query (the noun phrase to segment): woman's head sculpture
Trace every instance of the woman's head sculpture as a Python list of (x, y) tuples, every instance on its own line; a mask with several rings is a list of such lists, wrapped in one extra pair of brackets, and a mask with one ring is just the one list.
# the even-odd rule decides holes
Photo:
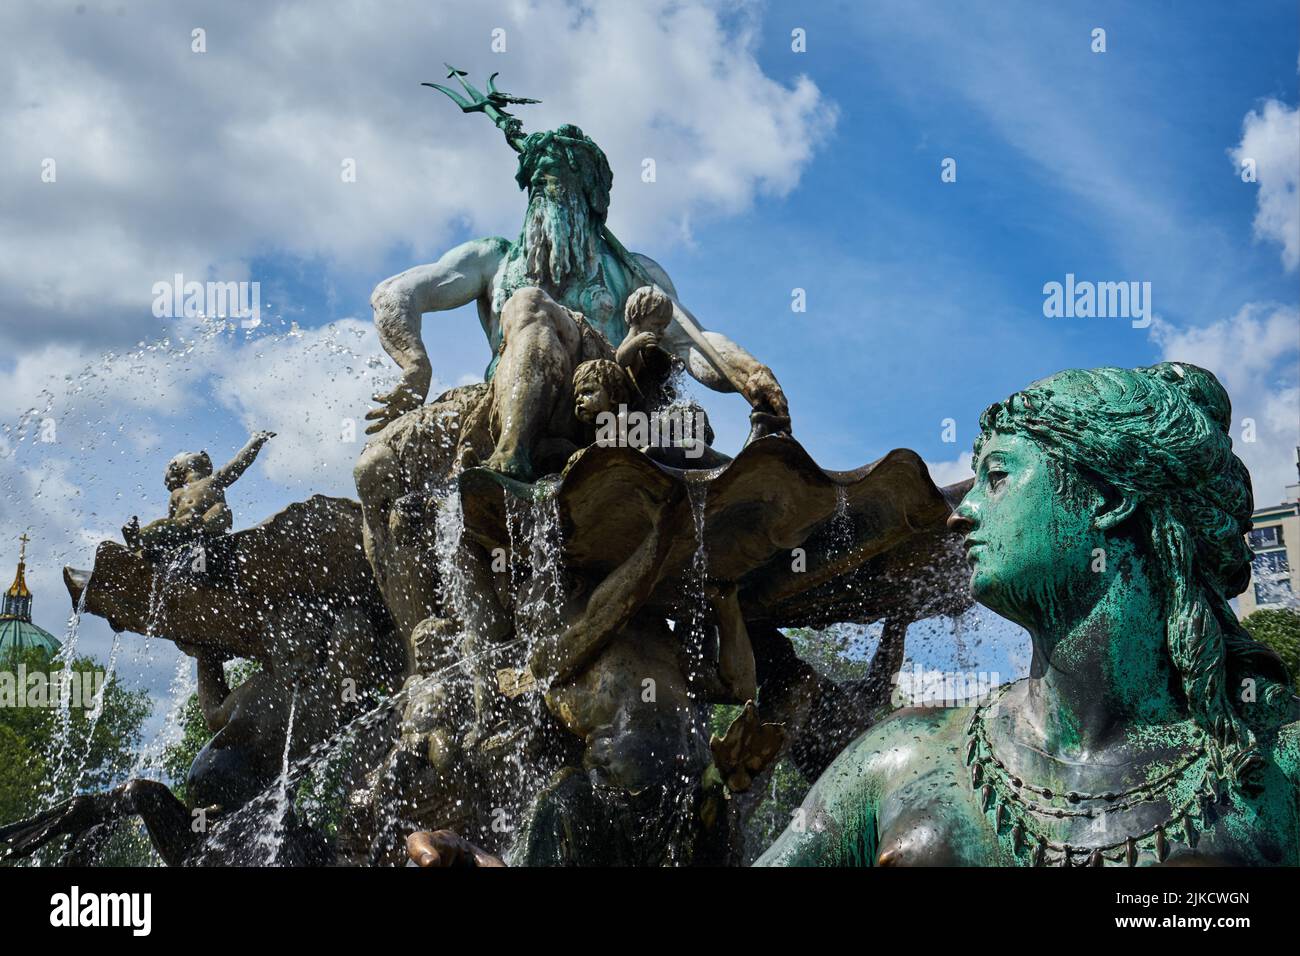
[[(1249, 473), (1230, 445), (1230, 398), (1212, 373), (1187, 363), (1164, 363), (1150, 368), (1069, 370), (1036, 382), (984, 411), (975, 447), (976, 483), (953, 519), (967, 534), (975, 599), (1035, 632), (1060, 632), (1062, 620), (1104, 600), (1105, 576), (1096, 572), (1110, 561), (1112, 574), (1144, 575), (1165, 625), (1163, 646), (1191, 716), (1207, 735), (1224, 778), (1237, 785), (1256, 762), (1256, 733), (1277, 726), (1289, 695), (1284, 667), (1273, 652), (1249, 638), (1227, 602), (1247, 586), (1252, 558), (1245, 539), (1253, 506)], [(1239, 699), (1243, 681), (1253, 681), (1255, 706), (1246, 707)]]

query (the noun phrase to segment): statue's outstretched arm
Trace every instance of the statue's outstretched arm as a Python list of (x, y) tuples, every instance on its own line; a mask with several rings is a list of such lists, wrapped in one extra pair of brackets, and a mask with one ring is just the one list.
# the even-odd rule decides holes
[(420, 405), (426, 399), (432, 376), (431, 364), (420, 333), (423, 313), (454, 309), (487, 296), (490, 292), (492, 280), (509, 247), (508, 242), (500, 237), (469, 241), (450, 250), (434, 263), (418, 266), (384, 280), (376, 287), (371, 296), (375, 325), (381, 345), (402, 371), (401, 381), (393, 391), (373, 396), (382, 405), (365, 416), (374, 423), (366, 429), (368, 433), (374, 433), (405, 412)]
[(267, 431), (260, 431), (253, 434), (243, 448), (225, 465), (214, 473), (214, 478), (217, 485), (223, 487), (233, 484), (255, 460), (261, 448), (275, 433)]
[(197, 695), (206, 726), (210, 734), (216, 734), (228, 724), (233, 708), (230, 702), (231, 691), (225, 676), (223, 661), (221, 657), (208, 653), (199, 653), (197, 657), (197, 668), (198, 682)]
[[(789, 407), (782, 388), (769, 367), (760, 362), (742, 347), (721, 333), (706, 330), (702, 333), (731, 372), (729, 376), (722, 375), (709, 359), (704, 356), (684, 331), (680, 322), (673, 321), (665, 331), (660, 347), (682, 361), (691, 376), (712, 390), (723, 392), (735, 392), (729, 378), (741, 385), (744, 396), (754, 409), (754, 423), (760, 434), (778, 431), (790, 431)], [(637, 261), (661, 288), (675, 299), (678, 294), (662, 267), (646, 256), (636, 254)]]

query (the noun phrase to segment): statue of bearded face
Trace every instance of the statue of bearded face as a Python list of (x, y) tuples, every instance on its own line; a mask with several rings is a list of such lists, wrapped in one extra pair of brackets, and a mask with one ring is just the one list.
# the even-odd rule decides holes
[(530, 134), (523, 142), (516, 180), (528, 193), (529, 201), (520, 249), (529, 280), (554, 290), (592, 278), (597, 272), (598, 240), (609, 202), (612, 174), (603, 152), (577, 126), (565, 125), (555, 130)]
[(542, 284), (559, 288), (574, 280), (586, 280), (596, 273), (599, 225), (586, 199), (584, 190), (577, 174), (564, 163), (548, 159), (540, 163), (529, 185), (529, 203), (524, 224), (523, 241), (528, 275)]

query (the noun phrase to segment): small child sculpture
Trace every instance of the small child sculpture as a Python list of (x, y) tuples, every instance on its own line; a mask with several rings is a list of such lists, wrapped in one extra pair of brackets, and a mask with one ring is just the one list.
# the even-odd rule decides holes
[(672, 301), (656, 288), (646, 286), (634, 290), (628, 297), (623, 311), (629, 332), (616, 350), (615, 361), (626, 369), (635, 386), (650, 407), (658, 406), (666, 396), (657, 394), (663, 387), (672, 370), (672, 358), (659, 347), (664, 333), (672, 318)]
[(248, 442), (229, 463), (214, 472), (211, 460), (206, 451), (179, 453), (167, 465), (164, 482), (171, 493), (167, 518), (156, 519), (141, 528), (137, 515), (122, 529), (123, 539), (130, 549), (152, 560), (156, 560), (168, 552), (201, 539), (214, 538), (229, 532), (233, 517), (225, 499), (225, 489), (236, 481), (254, 461), (262, 447), (275, 433), (267, 431), (253, 433)]

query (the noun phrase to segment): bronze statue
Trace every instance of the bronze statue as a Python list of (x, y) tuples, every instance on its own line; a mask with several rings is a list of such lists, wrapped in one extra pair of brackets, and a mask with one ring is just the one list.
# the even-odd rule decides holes
[(1080, 866), (1172, 864), (1293, 865), (1300, 863), (1300, 825), (1294, 807), (1300, 775), (1300, 716), (1279, 658), (1245, 634), (1227, 603), (1248, 581), (1251, 557), (1245, 538), (1253, 503), (1248, 472), (1231, 450), (1229, 397), (1211, 373), (1183, 362), (1149, 368), (1070, 370), (1040, 381), (985, 411), (975, 449), (975, 483), (949, 522), (965, 535), (974, 599), (1028, 629), (1034, 643), (1030, 676), (969, 707), (903, 710), (877, 725), (846, 749), (811, 790), (791, 828), (758, 860), (761, 865), (1029, 865)]
[(516, 179), (530, 200), (518, 242), (496, 237), (470, 241), (450, 251), (435, 263), (416, 267), (379, 283), (371, 297), (380, 342), (403, 370), (399, 387), (376, 397), (382, 406), (367, 414), (374, 434), (424, 402), (432, 372), (420, 331), (422, 314), (475, 303), (494, 356), (484, 375), (489, 384), (500, 375), (510, 388), (490, 388), (485, 398), (499, 433), (493, 448), (481, 464), (524, 481), (541, 476), (533, 455), (557, 409), (571, 405), (566, 394), (575, 367), (586, 359), (615, 357), (606, 353), (627, 336), (626, 304), (636, 288), (654, 287), (670, 300), (671, 323), (655, 342), (681, 362), (687, 373), (712, 389), (739, 392), (753, 405), (753, 437), (790, 430), (787, 401), (771, 370), (720, 333), (704, 331), (677, 299), (670, 279), (653, 259), (629, 253), (604, 226), (613, 178), (604, 153), (576, 125), (525, 135), (492, 97), (478, 93), (453, 69), (473, 99), (470, 103), (444, 88), (466, 111), (487, 113), (506, 133), (507, 142), (521, 154)]
[(223, 467), (215, 471), (207, 451), (179, 453), (168, 462), (163, 482), (170, 493), (168, 515), (140, 527), (138, 516), (122, 529), (123, 539), (130, 549), (156, 560), (166, 553), (184, 545), (203, 540), (216, 538), (230, 532), (233, 517), (225, 499), (225, 489), (235, 482), (255, 460), (262, 447), (275, 433), (261, 430), (253, 434), (243, 448)]

